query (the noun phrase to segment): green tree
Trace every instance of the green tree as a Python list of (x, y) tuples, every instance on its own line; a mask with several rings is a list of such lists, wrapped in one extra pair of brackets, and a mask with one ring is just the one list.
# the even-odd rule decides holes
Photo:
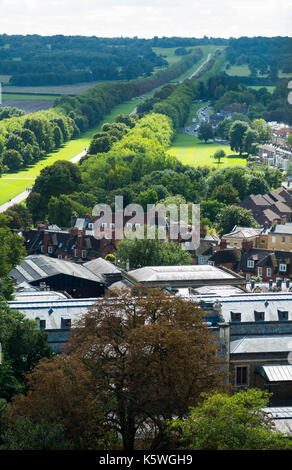
[(270, 190), (270, 188), (263, 175), (256, 175), (252, 177), (251, 177), (248, 183), (248, 194), (267, 194)]
[(64, 429), (62, 425), (49, 422), (36, 423), (29, 419), (21, 416), (17, 421), (6, 428), (2, 436), (3, 443), (0, 449), (5, 450), (39, 450), (43, 451), (62, 450), (68, 450), (72, 449), (72, 444), (65, 435)]
[(182, 434), (182, 442), (188, 449), (197, 450), (292, 450), (292, 441), (283, 434), (279, 432), (274, 431), (272, 418), (262, 409), (268, 405), (269, 394), (260, 390), (254, 389), (250, 389), (246, 391), (241, 391), (231, 396), (225, 394), (217, 393), (205, 396), (202, 405), (190, 409), (188, 417), (184, 420), (179, 419), (170, 425), (172, 429), (180, 430)]
[(231, 232), (231, 231), (235, 225), (247, 227), (258, 227), (257, 223), (253, 217), (252, 211), (243, 208), (239, 206), (234, 205), (230, 205), (221, 209), (217, 215), (215, 221), (215, 225), (220, 234), (225, 234)]
[(42, 357), (51, 357), (53, 354), (51, 347), (47, 344), (47, 336), (45, 332), (38, 329), (36, 322), (25, 318), (25, 316), (17, 311), (9, 309), (8, 305), (2, 302), (0, 305), (0, 342), (2, 346), (3, 356), (4, 362), (11, 365), (13, 373), (17, 380), (23, 381), (24, 374), (32, 370)]
[(78, 186), (81, 182), (81, 175), (78, 166), (66, 160), (59, 160), (52, 165), (51, 165), (44, 168), (36, 179), (33, 189), (33, 191), (45, 196), (49, 200), (50, 196), (57, 196), (61, 194), (69, 194), (77, 190)]
[(4, 214), (0, 214), (0, 301), (2, 297), (10, 301), (13, 290), (12, 282), (9, 278), (9, 274), (12, 268), (19, 264), (26, 255), (25, 246), (24, 248), (23, 238), (11, 231), (9, 225), (11, 218)]
[(215, 189), (212, 194), (212, 199), (213, 199), (225, 204), (233, 204), (237, 202), (239, 202), (238, 192), (230, 183), (226, 183), (221, 185), (220, 185), (216, 188)]
[(244, 150), (244, 144), (246, 132), (249, 130), (249, 126), (246, 122), (240, 121), (235, 121), (232, 125), (230, 129), (229, 136), (230, 145), (231, 149), (237, 151), (241, 156)]
[(20, 169), (23, 165), (23, 159), (20, 153), (16, 150), (5, 150), (3, 154), (3, 164), (7, 166), (10, 170), (14, 170), (16, 171)]
[(198, 131), (198, 137), (200, 140), (204, 140), (205, 144), (210, 138), (211, 140), (213, 137), (213, 130), (211, 125), (207, 123), (201, 123), (201, 124)]
[(138, 266), (148, 266), (171, 265), (186, 265), (191, 264), (192, 260), (190, 253), (182, 248), (180, 243), (172, 242), (162, 242), (156, 238), (155, 240), (149, 239), (139, 239), (135, 238), (134, 240), (124, 239), (119, 242), (117, 251), (116, 252), (116, 258), (125, 266), (128, 259), (129, 261), (130, 267), (134, 269)]
[(226, 157), (226, 154), (224, 150), (217, 150), (213, 156), (212, 157), (213, 159), (217, 161), (218, 165), (218, 168), (220, 164), (222, 159)]

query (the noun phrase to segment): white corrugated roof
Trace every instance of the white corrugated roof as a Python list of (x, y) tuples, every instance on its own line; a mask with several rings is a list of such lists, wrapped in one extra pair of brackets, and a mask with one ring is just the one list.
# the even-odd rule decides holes
[(261, 366), (258, 370), (260, 374), (261, 375), (266, 378), (269, 382), (277, 382), (292, 381), (292, 365), (288, 364), (290, 365), (277, 365)]

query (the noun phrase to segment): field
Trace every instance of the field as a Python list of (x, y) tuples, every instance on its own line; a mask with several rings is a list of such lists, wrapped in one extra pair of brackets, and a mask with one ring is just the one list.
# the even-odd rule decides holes
[(231, 68), (227, 69), (225, 67), (225, 72), (230, 76), (236, 76), (245, 77), (249, 76), (251, 72), (250, 71), (249, 66), (246, 64), (244, 64), (239, 66), (233, 65), (229, 67)]
[(11, 173), (3, 174), (2, 178), (0, 178), (0, 206), (33, 185), (35, 179), (43, 168), (54, 163), (56, 160), (70, 160), (88, 147), (93, 135), (100, 130), (101, 127), (104, 122), (113, 122), (118, 114), (128, 114), (140, 103), (141, 99), (136, 99), (127, 102), (115, 107), (104, 119), (97, 127), (86, 132), (79, 138), (68, 142), (61, 148), (56, 151), (49, 154), (48, 157), (38, 162), (34, 165), (25, 170), (20, 171), (16, 173)]
[(218, 168), (218, 164), (211, 156), (218, 150), (223, 149), (228, 156), (222, 160), (220, 164), (220, 168), (228, 166), (241, 165), (246, 165), (246, 158), (239, 158), (235, 152), (231, 151), (229, 146), (211, 142), (206, 144), (202, 142), (197, 138), (183, 133), (179, 133), (168, 151), (169, 154), (174, 156), (184, 164), (192, 166), (212, 166)]
[(44, 95), (50, 94), (55, 95), (60, 95), (64, 94), (75, 95), (80, 94), (85, 92), (89, 89), (102, 82), (98, 81), (93, 82), (74, 84), (69, 85), (51, 86), (34, 86), (36, 87), (27, 86), (23, 87), (19, 86), (2, 86), (3, 93), (8, 92), (20, 94), (18, 93), (32, 93)]
[(267, 89), (269, 93), (273, 93), (273, 91), (274, 91), (276, 87), (274, 86), (250, 86), (247, 88), (251, 88), (257, 90), (258, 90), (262, 88), (266, 88)]

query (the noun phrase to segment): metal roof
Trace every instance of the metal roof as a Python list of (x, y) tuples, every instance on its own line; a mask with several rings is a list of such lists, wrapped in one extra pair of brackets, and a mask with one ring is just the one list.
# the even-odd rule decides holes
[(102, 276), (94, 273), (82, 265), (76, 264), (69, 261), (61, 260), (56, 258), (52, 258), (42, 255), (30, 255), (19, 265), (12, 269), (10, 273), (10, 276), (15, 279), (17, 284), (24, 282), (22, 281), (32, 282), (48, 278), (59, 274), (63, 274), (100, 283), (104, 283)]
[(178, 265), (180, 266), (156, 266), (146, 267), (130, 271), (129, 275), (139, 282), (150, 282), (193, 281), (216, 280), (231, 280), (240, 278), (239, 276), (225, 271), (219, 268), (209, 265), (188, 265), (184, 266)]
[(106, 274), (118, 273), (121, 271), (120, 270), (117, 266), (110, 262), (100, 257), (87, 262), (82, 265), (85, 267), (95, 274), (99, 275)]
[(269, 382), (283, 382), (292, 381), (292, 365), (288, 364), (290, 365), (277, 365), (262, 366), (258, 367), (257, 372), (262, 376)]
[(269, 413), (272, 414), (273, 418), (276, 419), (292, 419), (292, 407), (267, 407), (262, 409), (265, 413)]
[(245, 336), (237, 339), (230, 342), (230, 354), (237, 354), (260, 353), (279, 352), (288, 353), (292, 351), (292, 334), (290, 335), (276, 335), (270, 336), (266, 335), (262, 336)]

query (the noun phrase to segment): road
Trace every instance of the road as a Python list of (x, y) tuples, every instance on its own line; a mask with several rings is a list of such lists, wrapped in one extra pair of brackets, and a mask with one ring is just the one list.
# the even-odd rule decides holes
[(210, 53), (208, 53), (208, 55), (206, 59), (193, 73), (189, 78), (189, 80), (190, 80), (199, 73), (201, 69), (205, 66), (210, 59), (212, 54)]

